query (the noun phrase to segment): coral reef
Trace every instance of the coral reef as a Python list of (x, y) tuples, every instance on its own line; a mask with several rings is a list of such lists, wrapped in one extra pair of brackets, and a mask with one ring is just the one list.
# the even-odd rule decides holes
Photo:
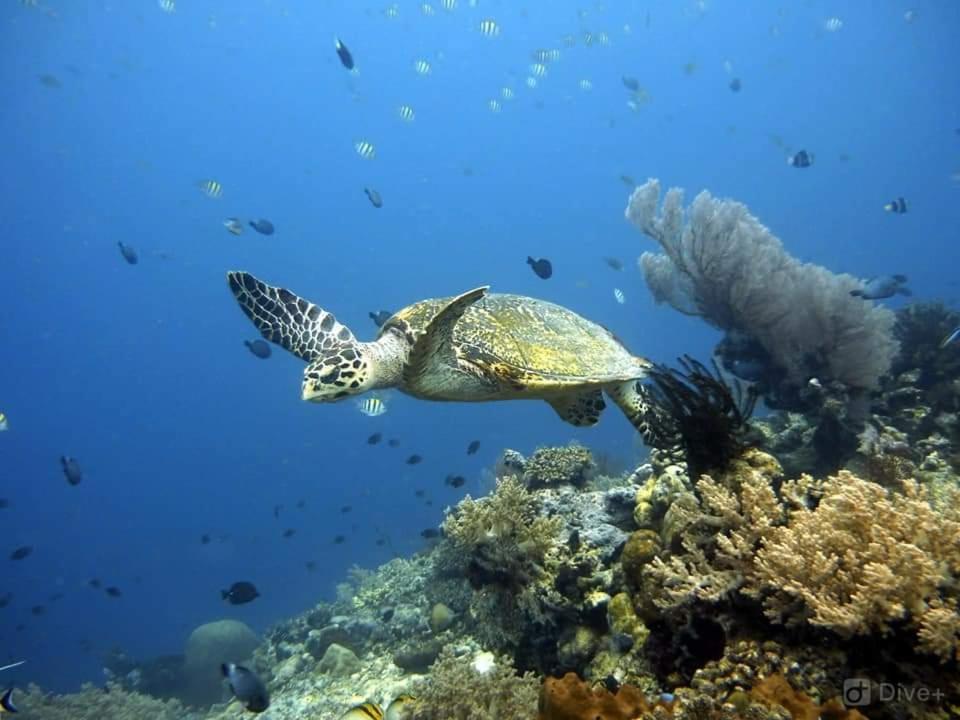
[(525, 460), (522, 478), (524, 485), (531, 489), (551, 487), (567, 484), (582, 487), (591, 479), (596, 468), (592, 453), (585, 447), (573, 444), (565, 447), (540, 448)]
[(67, 695), (54, 695), (42, 692), (38, 687), (31, 685), (26, 692), (17, 694), (16, 703), (24, 718), (34, 718), (46, 720), (141, 720), (146, 717), (155, 720), (201, 720), (202, 715), (188, 712), (177, 700), (162, 700), (143, 694), (127, 691), (115, 684), (99, 687), (84, 683), (79, 692)]
[(899, 345), (893, 336), (894, 315), (891, 311), (849, 296), (861, 284), (851, 276), (834, 274), (824, 268), (800, 262), (787, 253), (779, 240), (738, 202), (717, 199), (702, 191), (684, 214), (682, 190), (668, 190), (659, 213), (660, 184), (650, 179), (632, 193), (625, 216), (660, 245), (663, 254), (644, 253), (639, 260), (647, 282), (657, 302), (666, 302), (680, 312), (701, 317), (722, 331), (739, 333), (759, 344), (769, 360), (795, 386), (803, 386), (812, 376), (824, 383), (835, 381), (854, 389), (874, 390), (890, 367)]

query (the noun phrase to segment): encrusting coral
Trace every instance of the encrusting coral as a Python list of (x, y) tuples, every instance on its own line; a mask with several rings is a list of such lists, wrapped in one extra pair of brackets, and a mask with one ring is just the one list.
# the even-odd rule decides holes
[(659, 214), (660, 184), (652, 178), (632, 193), (625, 216), (660, 245), (663, 254), (644, 253), (639, 260), (647, 283), (657, 302), (666, 302), (680, 312), (700, 317), (723, 331), (742, 334), (756, 341), (795, 385), (803, 385), (813, 376), (824, 382), (836, 380), (851, 388), (874, 389), (890, 367), (899, 347), (892, 333), (895, 318), (892, 311), (849, 295), (861, 285), (853, 276), (835, 274), (822, 267), (801, 262), (787, 253), (781, 242), (740, 203), (716, 199), (704, 190), (694, 199), (685, 216), (682, 191), (675, 188), (667, 191)]

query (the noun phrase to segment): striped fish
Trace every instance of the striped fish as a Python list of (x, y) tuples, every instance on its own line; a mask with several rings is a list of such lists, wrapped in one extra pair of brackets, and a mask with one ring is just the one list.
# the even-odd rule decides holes
[(503, 87), (501, 90), (501, 97), (505, 100), (510, 100), (514, 99), (515, 95), (514, 91), (509, 87)]
[(412, 712), (412, 707), (416, 701), (416, 697), (408, 694), (401, 694), (394, 699), (388, 706), (384, 715), (384, 720), (409, 720)]
[(373, 159), (376, 155), (376, 151), (373, 144), (366, 140), (358, 140), (354, 145), (355, 150), (361, 158), (368, 160)]
[(415, 113), (412, 107), (408, 105), (401, 105), (398, 109), (398, 114), (401, 119), (405, 122), (413, 122), (415, 119)]
[(542, 63), (534, 63), (529, 66), (530, 72), (532, 76), (537, 77), (544, 77), (547, 73), (547, 66)]
[(497, 37), (500, 33), (500, 28), (495, 20), (488, 18), (481, 21), (479, 25), (479, 29), (481, 34), (487, 37)]
[[(5, 431), (9, 429), (9, 423), (6, 415), (2, 412), (0, 412), (0, 432)], [(6, 668), (0, 668), (1, 670)]]
[(431, 64), (426, 60), (421, 58), (415, 61), (414, 66), (415, 71), (420, 75), (425, 76), (431, 74), (432, 70)]
[(199, 186), (200, 190), (210, 198), (220, 198), (223, 193), (223, 187), (217, 180), (209, 179), (211, 180), (200, 181)]
[(501, 111), (502, 107), (500, 102), (496, 99), (491, 99), (488, 103), (488, 107), (491, 112), (498, 113)]
[(387, 412), (387, 406), (379, 396), (374, 395), (357, 400), (357, 407), (361, 413), (369, 417), (377, 417)]
[(166, 13), (175, 13), (176, 7), (175, 0), (158, 0), (158, 4), (161, 10)]
[(423, 3), (421, 6), (421, 11), (425, 16), (432, 17), (435, 13), (433, 6), (428, 3)]
[(383, 720), (384, 716), (382, 708), (377, 704), (373, 702), (365, 702), (348, 709), (340, 718), (340, 720)]
[(441, 0), (440, 3), (441, 7), (446, 11), (452, 11), (456, 9), (457, 4), (457, 0)]
[(579, 86), (581, 90), (586, 91), (590, 91), (593, 87), (592, 82), (588, 79), (583, 79), (579, 81)]
[(622, 290), (618, 288), (614, 288), (613, 293), (615, 299), (618, 304), (624, 304), (626, 300), (625, 296)]

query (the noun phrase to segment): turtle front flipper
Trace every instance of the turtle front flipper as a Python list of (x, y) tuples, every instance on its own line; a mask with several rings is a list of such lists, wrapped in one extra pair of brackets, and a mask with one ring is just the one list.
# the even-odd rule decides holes
[(265, 339), (282, 347), (305, 361), (310, 362), (339, 345), (357, 343), (351, 331), (336, 320), (335, 316), (285, 289), (268, 285), (247, 272), (231, 271), (227, 275), (230, 288), (244, 313), (249, 317)]
[(623, 412), (631, 423), (641, 435), (647, 445), (651, 445), (650, 441), (651, 433), (649, 422), (656, 410), (656, 405), (647, 396), (647, 391), (638, 380), (630, 380), (625, 382), (605, 387), (606, 392)]
[(449, 301), (430, 321), (416, 340), (408, 356), (403, 372), (403, 384), (407, 389), (415, 391), (423, 388), (424, 380), (429, 376), (430, 391), (436, 393), (441, 389), (438, 384), (437, 368), (456, 366), (456, 359), (453, 345), (455, 325), (471, 305), (485, 296), (490, 286), (483, 286), (462, 294)]
[(589, 390), (576, 393), (567, 394), (547, 401), (560, 417), (565, 422), (578, 427), (587, 427), (595, 425), (599, 420), (600, 415), (606, 406), (600, 390)]

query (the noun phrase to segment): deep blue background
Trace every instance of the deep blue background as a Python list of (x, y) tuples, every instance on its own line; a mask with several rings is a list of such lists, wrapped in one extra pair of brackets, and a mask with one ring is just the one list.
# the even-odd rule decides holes
[[(0, 589), (15, 598), (0, 614), (1, 659), (30, 661), (2, 679), (64, 690), (101, 677), (99, 656), (114, 645), (137, 657), (179, 651), (193, 626), (222, 616), (243, 619), (259, 631), (331, 594), (352, 563), (373, 567), (391, 554), (373, 543), (379, 528), (404, 555), (422, 546), (418, 531), (441, 520), (443, 507), (480, 488), (480, 474), (506, 445), (523, 451), (576, 438), (630, 462), (640, 456), (628, 423), (612, 408), (595, 429), (578, 431), (561, 423), (544, 403), (426, 404), (393, 394), (387, 415), (367, 419), (351, 403), (315, 407), (299, 401), (301, 362), (279, 351), (264, 363), (241, 345), (255, 335), (224, 285), (226, 269), (246, 269), (330, 308), (364, 340), (375, 332), (366, 312), (483, 285), (558, 301), (612, 328), (635, 351), (664, 362), (686, 351), (706, 360), (717, 335), (702, 323), (654, 306), (633, 261), (653, 244), (622, 219), (629, 190), (617, 177), (628, 175), (740, 199), (801, 258), (859, 275), (905, 272), (917, 297), (956, 300), (960, 127), (957, 36), (960, 4), (944, 2), (636, 2), (459, 2), (456, 11), (425, 17), (416, 1), (402, 0), (397, 20), (383, 15), (387, 2), (183, 0), (171, 16), (151, 1), (48, 0), (34, 9), (9, 0), (0, 7), (0, 140), (4, 171), (0, 176), (0, 408), (11, 420), (0, 440), (0, 495), (12, 504), (0, 512)], [(562, 58), (533, 91), (524, 86), (531, 51), (561, 46)], [(218, 591), (238, 579), (254, 580), (264, 596), (250, 606), (224, 607)], [(271, 218), (275, 236), (229, 235), (220, 222), (229, 215)], [(637, 113), (628, 109), (621, 75), (636, 76), (652, 98)], [(77, 456), (87, 473), (83, 485), (68, 487), (56, 461), (61, 453)], [(527, 254), (552, 258), (556, 275), (544, 283), (523, 263)], [(352, 49), (360, 74), (347, 74), (332, 49), (336, 34)], [(805, 148), (816, 156), (809, 170), (787, 167), (786, 152)], [(901, 194), (911, 203), (907, 216), (885, 214), (881, 205)], [(375, 429), (402, 440), (397, 450), (364, 442)], [(208, 177), (223, 183), (223, 198), (209, 199), (195, 185)], [(486, 107), (505, 85), (517, 94), (497, 115)], [(123, 589), (118, 600), (86, 586), (92, 576)], [(130, 267), (118, 256), (117, 240), (136, 247), (142, 261)], [(582, 31), (607, 32), (611, 45), (583, 47)], [(360, 138), (375, 143), (377, 158), (366, 162), (352, 148)], [(488, 16), (503, 28), (499, 38), (484, 38), (476, 28)], [(34, 546), (34, 555), (18, 563), (5, 558), (22, 543)], [(470, 478), (459, 492), (442, 485), (450, 471)], [(744, 84), (739, 95), (729, 91), (725, 59)], [(362, 187), (378, 188), (386, 205), (375, 211)], [(433, 63), (429, 78), (412, 71), (418, 56)], [(416, 122), (401, 123), (396, 108), (412, 104)], [(628, 265), (616, 274), (601, 261), (608, 254)], [(822, 29), (832, 15), (845, 22), (839, 33)], [(413, 496), (417, 487), (429, 489), (433, 508)], [(426, 457), (416, 468), (402, 462), (411, 451)], [(483, 442), (476, 457), (463, 452), (472, 438)], [(46, 73), (61, 80), (57, 89), (38, 81)], [(626, 293), (626, 305), (614, 303), (615, 285)], [(562, 48), (567, 33), (578, 36), (576, 48)]]

